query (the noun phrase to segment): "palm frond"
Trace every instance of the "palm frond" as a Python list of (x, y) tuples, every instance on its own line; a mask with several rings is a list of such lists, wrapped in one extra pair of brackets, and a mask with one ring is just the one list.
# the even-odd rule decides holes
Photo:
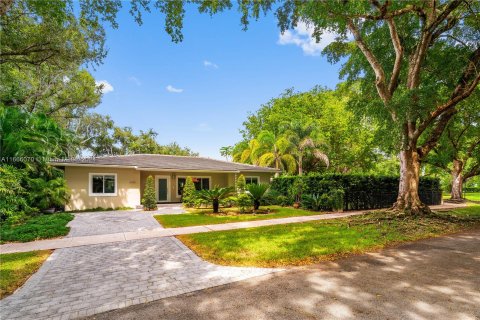
[(329, 159), (327, 155), (319, 150), (320, 149), (316, 149), (312, 151), (315, 158), (319, 159), (325, 163), (328, 168), (329, 166)]
[(281, 159), (283, 170), (289, 173), (290, 174), (295, 174), (297, 166), (295, 157), (294, 156), (289, 154), (286, 154), (281, 156)]

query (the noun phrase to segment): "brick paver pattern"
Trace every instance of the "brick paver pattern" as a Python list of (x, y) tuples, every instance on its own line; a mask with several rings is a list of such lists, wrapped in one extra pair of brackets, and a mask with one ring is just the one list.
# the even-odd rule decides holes
[(221, 285), (277, 271), (273, 269), (228, 267), (213, 265), (201, 259), (174, 237), (166, 237), (108, 244), (101, 244), (59, 249), (54, 252), (35, 275), (30, 278), (25, 285), (14, 294), (0, 301), (1, 319), (72, 319), (177, 295), (198, 290)]

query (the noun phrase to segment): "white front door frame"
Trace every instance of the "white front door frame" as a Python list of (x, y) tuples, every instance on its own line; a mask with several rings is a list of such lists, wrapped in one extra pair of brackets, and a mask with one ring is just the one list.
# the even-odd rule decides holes
[[(156, 198), (157, 202), (171, 202), (171, 179), (169, 175), (155, 175), (155, 190)], [(158, 184), (159, 179), (166, 179), (167, 181), (167, 200), (164, 200), (160, 201), (159, 198), (159, 182)]]

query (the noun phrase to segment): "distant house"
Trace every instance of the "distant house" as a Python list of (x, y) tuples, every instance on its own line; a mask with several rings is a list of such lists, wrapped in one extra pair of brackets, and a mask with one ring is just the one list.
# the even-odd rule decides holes
[(69, 160), (60, 160), (52, 162), (51, 164), (64, 170), (66, 180), (71, 192), (70, 200), (65, 210), (81, 210), (99, 207), (109, 208), (126, 207), (136, 207), (140, 205), (146, 180), (151, 174), (154, 178), (156, 194), (158, 203), (180, 202), (182, 192), (186, 177), (191, 176), (197, 189), (208, 189), (218, 185), (222, 187), (234, 186), (238, 175), (243, 174), (246, 178), (247, 183), (269, 183), (271, 178), (278, 170), (271, 168), (250, 165), (198, 157), (177, 156), (146, 154), (134, 154), (136, 155), (110, 156)]

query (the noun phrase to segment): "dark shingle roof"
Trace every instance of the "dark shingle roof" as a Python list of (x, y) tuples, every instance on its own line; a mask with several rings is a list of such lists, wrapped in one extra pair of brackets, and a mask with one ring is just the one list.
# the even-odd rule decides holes
[(162, 169), (166, 170), (219, 171), (240, 171), (263, 172), (277, 172), (278, 170), (271, 168), (231, 162), (199, 157), (162, 155), (152, 154), (135, 154), (131, 155), (93, 157), (73, 159), (59, 159), (51, 162), (54, 166), (75, 165), (91, 165), (114, 166), (118, 166), (135, 167), (139, 169)]

